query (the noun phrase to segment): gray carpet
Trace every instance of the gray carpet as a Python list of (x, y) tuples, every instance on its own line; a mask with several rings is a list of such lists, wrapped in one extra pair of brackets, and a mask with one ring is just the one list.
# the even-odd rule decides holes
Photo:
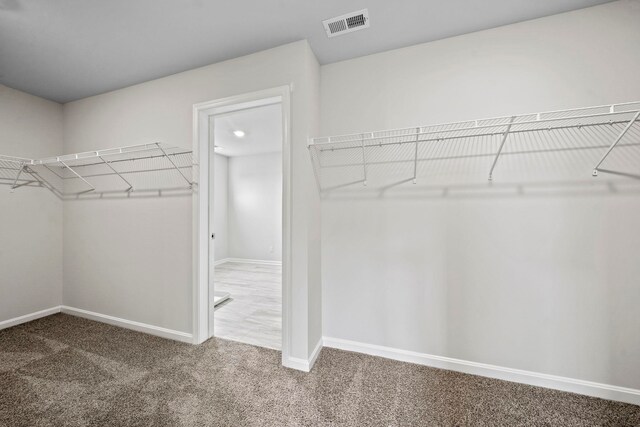
[(0, 332), (0, 426), (389, 426), (640, 426), (640, 407), (566, 393), (329, 349), (323, 350), (312, 372), (308, 374), (280, 367), (280, 352), (215, 338), (200, 346), (191, 346), (66, 315), (58, 314)]

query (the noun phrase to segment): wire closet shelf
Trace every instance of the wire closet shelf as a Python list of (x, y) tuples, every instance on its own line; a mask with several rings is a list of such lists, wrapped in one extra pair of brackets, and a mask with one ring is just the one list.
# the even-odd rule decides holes
[(11, 186), (12, 191), (24, 186), (36, 186), (46, 188), (61, 198), (120, 196), (124, 195), (128, 197), (133, 193), (148, 194), (176, 191), (189, 191), (193, 188), (192, 173), (192, 151), (159, 143), (149, 143), (122, 147), (57, 156), (40, 159), (30, 159), (0, 155), (0, 181)]
[(640, 101), (626, 103), (501, 117), (336, 136), (312, 138), (308, 145), (317, 182), (321, 192), (327, 193), (338, 190), (353, 191), (364, 188), (385, 190), (397, 187), (406, 188), (415, 184), (429, 186), (444, 186), (482, 183), (486, 186), (501, 183), (521, 184), (586, 179), (604, 172), (619, 177), (640, 179)]

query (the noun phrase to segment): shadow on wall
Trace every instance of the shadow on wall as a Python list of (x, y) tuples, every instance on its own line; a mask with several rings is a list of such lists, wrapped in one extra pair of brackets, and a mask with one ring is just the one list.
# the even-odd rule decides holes
[(591, 196), (595, 195), (610, 196), (636, 194), (640, 195), (640, 180), (606, 180), (595, 178), (587, 181), (522, 182), (518, 183), (488, 183), (464, 184), (440, 186), (432, 185), (391, 186), (383, 189), (369, 189), (365, 188), (337, 191), (326, 191), (322, 193), (323, 200), (356, 200), (360, 199), (401, 200), (430, 199), (463, 199), (486, 198), (552, 197)]

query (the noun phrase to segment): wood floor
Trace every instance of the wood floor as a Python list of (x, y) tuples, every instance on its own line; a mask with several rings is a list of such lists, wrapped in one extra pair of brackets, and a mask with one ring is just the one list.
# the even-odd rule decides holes
[(217, 306), (214, 312), (214, 336), (277, 350), (281, 349), (282, 298), (281, 283), (282, 270), (281, 266), (252, 264), (246, 263), (228, 262), (215, 266), (215, 292), (228, 292), (231, 296), (227, 301)]

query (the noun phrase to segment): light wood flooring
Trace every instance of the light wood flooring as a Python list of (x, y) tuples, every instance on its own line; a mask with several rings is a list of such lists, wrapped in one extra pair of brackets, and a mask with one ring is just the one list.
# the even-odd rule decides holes
[(282, 267), (275, 265), (266, 265), (232, 262), (226, 262), (215, 267), (215, 292), (230, 292), (230, 298), (216, 307), (214, 313), (214, 336), (221, 338), (279, 350), (281, 349), (282, 297), (281, 285)]

